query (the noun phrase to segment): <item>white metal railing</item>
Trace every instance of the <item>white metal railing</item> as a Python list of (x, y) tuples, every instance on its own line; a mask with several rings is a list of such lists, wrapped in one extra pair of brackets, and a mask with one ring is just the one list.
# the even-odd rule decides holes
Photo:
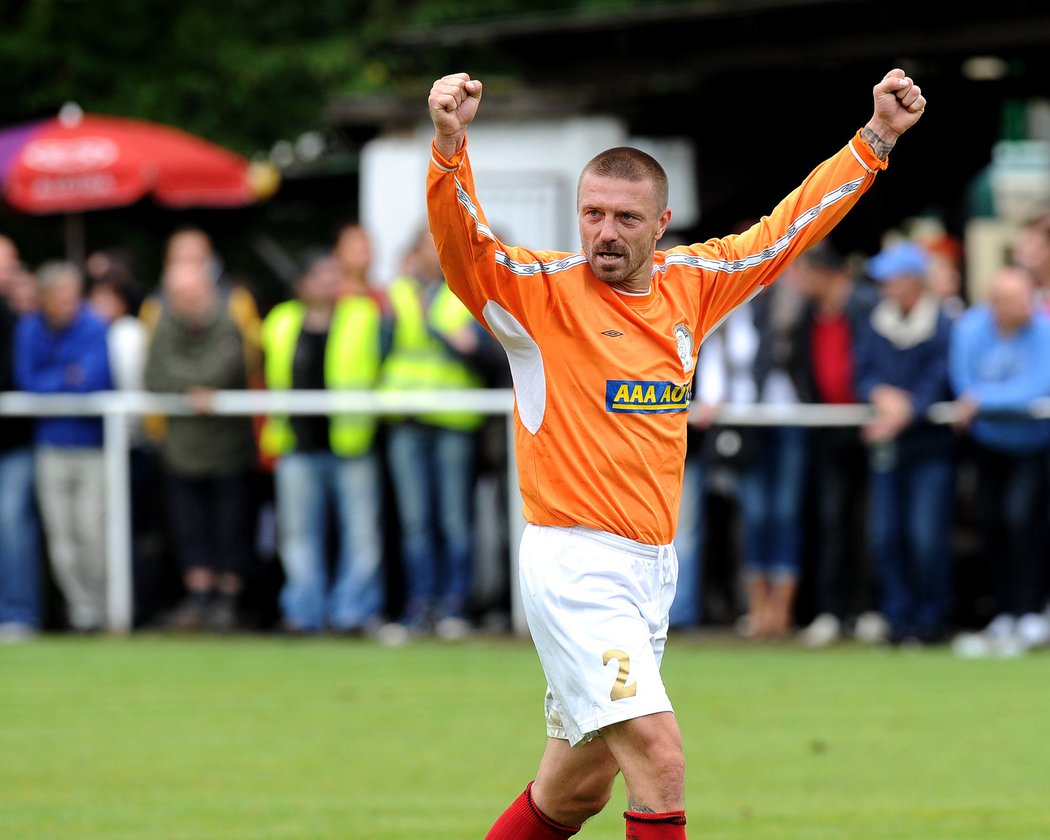
[[(184, 395), (107, 391), (82, 394), (40, 394), (24, 392), (0, 392), (0, 416), (95, 416), (103, 418), (103, 448), (106, 494), (106, 549), (107, 627), (114, 632), (129, 632), (132, 624), (132, 609), (129, 435), (128, 418), (147, 415), (194, 416), (199, 414)], [(448, 410), (449, 406), (485, 414), (511, 416), (513, 409), (513, 391), (492, 389), (475, 389), (458, 391), (416, 392), (327, 391), (272, 391), (262, 390), (218, 391), (213, 394), (211, 415), (256, 416), (270, 414), (310, 414), (357, 413), (377, 415), (402, 415)], [(516, 545), (523, 526), (515, 463), (512, 457), (507, 459), (509, 498), (507, 514), (511, 530), (512, 559), (516, 564)], [(513, 451), (513, 423), (507, 423), (509, 452)], [(523, 626), (523, 621), (515, 614), (515, 626)], [(516, 575), (511, 575), (512, 587), (517, 587)]]
[[(109, 391), (84, 394), (39, 394), (23, 392), (0, 392), (0, 416), (97, 416), (103, 418), (106, 494), (107, 625), (112, 632), (129, 632), (132, 618), (130, 486), (128, 418), (146, 415), (192, 416), (199, 413), (183, 395)], [(514, 451), (513, 392), (509, 389), (471, 389), (465, 390), (389, 392), (357, 391), (284, 391), (250, 390), (214, 392), (211, 414), (219, 415), (314, 414), (357, 413), (381, 416), (415, 414), (455, 409), (506, 417), (508, 506), (513, 624), (516, 631), (526, 632), (517, 589), (517, 548), (523, 525)], [(716, 422), (755, 426), (849, 427), (862, 425), (873, 416), (868, 405), (755, 405), (722, 405)], [(1050, 396), (1005, 414), (1050, 420)], [(927, 417), (934, 423), (951, 423), (957, 415), (957, 406), (950, 402), (934, 404)]]

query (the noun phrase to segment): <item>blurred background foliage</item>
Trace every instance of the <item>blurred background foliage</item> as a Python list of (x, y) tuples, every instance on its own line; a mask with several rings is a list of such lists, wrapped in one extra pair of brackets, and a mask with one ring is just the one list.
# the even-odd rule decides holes
[[(137, 117), (173, 124), (249, 155), (309, 129), (323, 128), (324, 107), (340, 96), (396, 92), (446, 70), (449, 57), (441, 49), (427, 54), (386, 48), (393, 31), (522, 14), (519, 0), (423, 0), (414, 3), (391, 0), (310, 0), (306, 3), (258, 0), (2, 0), (0, 14), (0, 126), (52, 115), (65, 101), (76, 101), (87, 111)], [(530, 14), (628, 8), (643, 4), (628, 2), (537, 0), (529, 4)], [(500, 53), (470, 47), (454, 51), (457, 64), (471, 57), (493, 70), (501, 65)]]

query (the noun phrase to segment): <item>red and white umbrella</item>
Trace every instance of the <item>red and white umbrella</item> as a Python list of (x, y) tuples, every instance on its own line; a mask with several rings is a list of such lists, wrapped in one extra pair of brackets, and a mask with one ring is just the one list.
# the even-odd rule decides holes
[(30, 214), (75, 213), (131, 205), (149, 196), (163, 206), (175, 208), (245, 206), (273, 195), (279, 183), (279, 173), (271, 164), (255, 162), (206, 140), (167, 125), (126, 118), (87, 114), (70, 104), (56, 117), (0, 130), (0, 194), (13, 209)]

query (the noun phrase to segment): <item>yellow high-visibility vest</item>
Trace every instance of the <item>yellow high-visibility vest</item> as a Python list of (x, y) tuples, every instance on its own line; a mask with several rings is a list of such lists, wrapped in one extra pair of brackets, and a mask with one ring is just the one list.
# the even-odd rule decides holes
[[(396, 318), (391, 351), (384, 362), (381, 377), (381, 387), (390, 390), (452, 389), (478, 388), (484, 385), (482, 378), (463, 362), (453, 356), (440, 339), (431, 334), (430, 329), (445, 333), (457, 332), (474, 320), (472, 314), (444, 283), (425, 311), (423, 301), (423, 284), (411, 276), (402, 276), (392, 282), (389, 289), (390, 300)], [(471, 431), (481, 427), (485, 415), (467, 411), (442, 411), (417, 416), (421, 422), (462, 431)]]
[[(380, 365), (380, 313), (377, 303), (369, 297), (348, 296), (338, 301), (333, 315), (325, 348), (324, 367), (325, 387), (330, 390), (364, 390), (376, 387)], [(291, 390), (294, 355), (306, 313), (305, 305), (300, 300), (290, 300), (275, 306), (262, 322), (262, 342), (265, 355), (264, 372), (267, 388), (274, 390)], [(333, 453), (348, 457), (362, 454), (372, 447), (377, 421), (374, 415), (336, 414), (330, 419), (330, 443)], [(260, 447), (265, 454), (275, 456), (294, 451), (296, 447), (294, 431), (287, 415), (274, 415), (267, 418), (261, 431)]]

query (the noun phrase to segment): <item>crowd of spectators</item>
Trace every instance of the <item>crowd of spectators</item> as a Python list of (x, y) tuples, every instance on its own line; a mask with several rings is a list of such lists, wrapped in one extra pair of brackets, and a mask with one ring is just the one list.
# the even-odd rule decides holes
[[(447, 289), (428, 230), (416, 235), (395, 278), (373, 278), (370, 233), (359, 224), (346, 224), (329, 241), (302, 253), (283, 299), (264, 312), (251, 288), (228, 276), (206, 230), (185, 227), (170, 234), (157, 283), (146, 283), (120, 249), (93, 252), (82, 266), (53, 260), (32, 269), (21, 263), (16, 242), (0, 235), (0, 390), (74, 394), (114, 389), (184, 394), (195, 415), (135, 418), (130, 428), (135, 626), (178, 632), (332, 633), (401, 643), (426, 634), (456, 640), (480, 627), (509, 629), (508, 538), (504, 524), (505, 421), (457, 408), (410, 416), (317, 415), (229, 416), (212, 412), (215, 391), (237, 389), (376, 390), (509, 387), (503, 351)], [(960, 244), (951, 238), (888, 236), (878, 254), (845, 256), (823, 241), (797, 259), (768, 291), (736, 311), (703, 343), (697, 367), (678, 536), (679, 586), (670, 621), (679, 632), (722, 626), (749, 640), (788, 640), (819, 648), (849, 637), (868, 643), (927, 645), (966, 637), (967, 652), (1016, 652), (1050, 644), (1047, 533), (1050, 522), (1050, 421), (1026, 414), (1050, 390), (1050, 216), (1022, 227), (1005, 262), (973, 301), (964, 292)], [(48, 628), (91, 634), (106, 626), (105, 486), (99, 418), (0, 417), (0, 639), (20, 641)], [(722, 405), (860, 404), (871, 407), (863, 425), (732, 425), (718, 419)], [(952, 422), (931, 422), (929, 409), (951, 402)]]

